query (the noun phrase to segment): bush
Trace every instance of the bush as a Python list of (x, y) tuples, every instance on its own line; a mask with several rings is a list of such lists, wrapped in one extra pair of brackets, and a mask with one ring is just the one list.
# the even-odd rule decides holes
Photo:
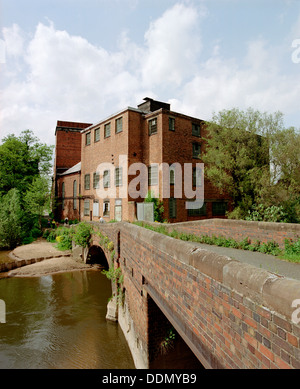
[(46, 230), (44, 232), (43, 237), (47, 239), (47, 241), (53, 243), (57, 243), (57, 248), (61, 250), (68, 250), (72, 249), (72, 243), (73, 235), (74, 233), (72, 229), (65, 227), (60, 227), (56, 229)]
[(76, 244), (83, 247), (87, 247), (89, 244), (93, 230), (91, 226), (85, 222), (81, 222), (75, 227), (75, 231), (73, 237), (75, 244)]
[(293, 254), (291, 255), (297, 254), (295, 255), (300, 255), (300, 239), (299, 239), (295, 242), (294, 243), (290, 240), (286, 239), (285, 242), (285, 252), (288, 254)]
[(254, 205), (251, 210), (248, 211), (248, 215), (245, 219), (249, 221), (255, 221), (276, 222), (288, 222), (288, 215), (283, 206), (278, 206), (274, 205), (267, 207), (261, 204), (257, 205)]
[(269, 242), (261, 244), (259, 250), (257, 251), (267, 254), (275, 255), (275, 256), (280, 254), (281, 252), (281, 251), (278, 244), (276, 242), (272, 241)]

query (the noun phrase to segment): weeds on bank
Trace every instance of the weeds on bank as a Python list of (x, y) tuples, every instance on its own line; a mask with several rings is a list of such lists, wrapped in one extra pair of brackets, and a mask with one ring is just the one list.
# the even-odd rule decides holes
[(286, 239), (285, 242), (285, 248), (281, 250), (277, 242), (271, 241), (265, 243), (258, 240), (252, 243), (248, 237), (239, 242), (231, 238), (227, 238), (219, 236), (197, 235), (179, 232), (174, 229), (170, 232), (168, 232), (167, 228), (161, 225), (155, 226), (142, 222), (135, 222), (135, 224), (153, 231), (161, 233), (174, 238), (186, 241), (219, 246), (259, 252), (276, 256), (282, 259), (294, 262), (300, 262), (300, 238), (296, 242)]
[(73, 228), (64, 227), (60, 227), (52, 229), (48, 229), (44, 231), (43, 237), (49, 242), (53, 243), (57, 243), (56, 247), (60, 250), (64, 251), (72, 249), (72, 240), (76, 244), (83, 247), (87, 247), (90, 241), (93, 232), (93, 228), (87, 223), (83, 222), (77, 225)]

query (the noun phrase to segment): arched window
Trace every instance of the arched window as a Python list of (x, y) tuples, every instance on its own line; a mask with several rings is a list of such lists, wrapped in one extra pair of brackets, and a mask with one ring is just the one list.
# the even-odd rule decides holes
[(77, 208), (77, 182), (78, 181), (74, 180), (73, 185), (73, 209), (76, 210)]
[(65, 193), (65, 184), (63, 181), (62, 186), (62, 209), (64, 209), (64, 205)]

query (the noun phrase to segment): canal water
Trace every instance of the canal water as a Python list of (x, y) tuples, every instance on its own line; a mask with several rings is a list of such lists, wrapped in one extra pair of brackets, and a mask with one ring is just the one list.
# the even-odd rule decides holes
[(77, 271), (33, 278), (0, 278), (0, 299), (4, 301), (6, 306), (6, 323), (0, 323), (0, 369), (129, 369), (135, 369), (131, 354), (123, 333), (118, 324), (106, 320), (107, 306), (108, 300), (111, 295), (111, 283), (100, 271)]

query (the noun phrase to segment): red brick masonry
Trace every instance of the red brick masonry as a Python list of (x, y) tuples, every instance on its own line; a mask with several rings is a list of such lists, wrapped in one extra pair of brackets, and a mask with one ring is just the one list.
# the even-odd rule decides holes
[[(115, 266), (120, 266), (124, 277), (124, 282), (126, 306), (132, 320), (131, 332), (134, 329), (140, 350), (146, 350), (144, 357), (146, 366), (152, 366), (145, 356), (150, 347), (148, 337), (151, 330), (151, 311), (148, 307), (148, 291), (153, 291), (153, 297), (159, 298), (166, 310), (172, 314), (172, 324), (197, 356), (204, 360), (206, 367), (233, 369), (243, 368), (247, 369), (300, 368), (300, 328), (297, 317), (297, 307), (293, 306), (293, 301), (300, 298), (300, 282), (275, 275), (247, 264), (197, 248), (191, 243), (181, 241), (128, 223), (102, 224), (92, 223), (114, 242), (116, 252), (115, 257)], [(249, 235), (248, 223), (238, 222), (235, 230), (233, 221), (221, 220), (232, 227), (232, 237), (239, 236), (242, 227)], [(211, 232), (222, 231), (216, 220), (196, 222), (207, 232), (210, 226)], [(267, 222), (265, 231), (273, 237), (277, 234), (283, 238), (288, 231), (287, 225), (276, 231)], [(296, 226), (291, 233), (297, 236), (300, 226)], [(258, 239), (264, 229), (259, 224)]]
[(253, 244), (256, 241), (264, 242), (275, 241), (282, 248), (284, 248), (285, 239), (291, 239), (294, 241), (300, 238), (300, 224), (284, 223), (260, 222), (237, 220), (219, 219), (215, 219), (208, 219), (199, 221), (178, 223), (174, 225), (170, 224), (163, 224), (170, 232), (174, 229), (179, 232), (189, 233), (199, 236), (204, 235), (213, 236), (221, 236), (227, 238), (231, 238), (237, 241), (240, 241), (246, 238), (250, 239)]

